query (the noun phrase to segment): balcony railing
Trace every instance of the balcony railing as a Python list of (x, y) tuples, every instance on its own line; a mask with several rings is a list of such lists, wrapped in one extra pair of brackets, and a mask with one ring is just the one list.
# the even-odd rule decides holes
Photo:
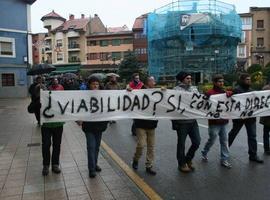
[(68, 61), (70, 63), (76, 63), (80, 62), (80, 58), (69, 58)]
[(78, 44), (69, 44), (68, 47), (70, 49), (76, 49), (80, 48), (80, 45)]

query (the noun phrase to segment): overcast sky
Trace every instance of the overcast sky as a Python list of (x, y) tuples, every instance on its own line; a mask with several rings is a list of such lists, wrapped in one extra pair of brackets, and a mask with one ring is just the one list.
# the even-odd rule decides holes
[[(46, 29), (44, 29), (42, 24), (41, 17), (47, 14), (53, 10), (65, 18), (68, 18), (69, 14), (74, 14), (75, 18), (80, 16), (81, 14), (85, 14), (87, 16), (91, 15), (98, 14), (105, 25), (109, 27), (120, 26), (127, 25), (131, 30), (135, 18), (145, 13), (151, 12), (155, 9), (172, 2), (172, 0), (38, 0), (31, 6), (32, 30), (33, 33), (42, 32), (46, 32)], [(249, 7), (253, 6), (262, 7), (270, 7), (270, 0), (221, 0), (226, 3), (235, 4), (237, 12), (242, 13), (249, 11)]]

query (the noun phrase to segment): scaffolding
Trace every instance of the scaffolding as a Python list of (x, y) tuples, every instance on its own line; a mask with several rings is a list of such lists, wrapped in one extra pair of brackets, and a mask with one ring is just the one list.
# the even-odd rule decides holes
[(200, 76), (204, 75), (204, 77), (210, 76), (214, 73), (228, 73), (232, 71), (236, 62), (236, 53), (237, 45), (241, 37), (241, 21), (239, 15), (236, 13), (234, 5), (229, 4), (214, 0), (184, 0), (173, 2), (156, 10), (148, 15), (147, 24), (147, 28), (149, 64), (149, 73), (154, 76), (158, 80), (172, 80), (179, 71), (183, 70), (196, 73), (200, 73)]

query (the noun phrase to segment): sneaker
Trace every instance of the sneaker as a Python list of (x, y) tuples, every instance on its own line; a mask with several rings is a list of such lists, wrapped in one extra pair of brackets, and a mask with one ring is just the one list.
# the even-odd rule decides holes
[(101, 166), (100, 168), (97, 164), (95, 169), (97, 173), (98, 172), (101, 172), (102, 171)]
[(155, 175), (157, 174), (156, 171), (153, 170), (152, 167), (147, 167), (146, 170), (147, 173), (154, 176)]
[(183, 165), (178, 167), (179, 170), (184, 173), (188, 173), (192, 171), (188, 166), (189, 165), (185, 164)]
[(43, 166), (42, 174), (43, 176), (47, 176), (49, 173), (49, 166)]
[(221, 162), (221, 166), (226, 167), (224, 168), (231, 169), (232, 167), (232, 165), (226, 160), (222, 161)]
[(132, 165), (133, 169), (137, 170), (138, 168), (138, 161), (133, 160), (133, 161)]
[(192, 161), (188, 161), (187, 164), (189, 168), (193, 171), (195, 170), (195, 166), (194, 168)]
[(90, 179), (91, 178), (95, 178), (96, 176), (96, 172), (94, 171), (90, 171), (89, 174)]
[(257, 156), (253, 156), (255, 157), (249, 157), (249, 160), (253, 162), (256, 162), (261, 164), (265, 162)]
[(60, 169), (59, 165), (52, 165), (52, 172), (56, 173), (57, 174), (61, 173), (61, 169)]
[(201, 152), (202, 156), (201, 157), (202, 161), (207, 162), (208, 162), (208, 158), (206, 154), (203, 153), (203, 151)]

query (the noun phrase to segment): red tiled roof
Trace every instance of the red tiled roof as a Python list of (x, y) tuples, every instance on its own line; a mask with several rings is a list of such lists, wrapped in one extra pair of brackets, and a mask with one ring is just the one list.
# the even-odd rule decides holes
[(111, 27), (107, 28), (107, 32), (112, 32), (112, 33), (125, 31), (129, 31), (128, 27), (125, 25), (121, 27)]
[(147, 17), (147, 14), (143, 14), (145, 15), (141, 15), (140, 17), (136, 18), (134, 24), (133, 23), (133, 28), (131, 29), (143, 29), (144, 25), (144, 19), (148, 18)]
[(86, 27), (89, 21), (89, 18), (82, 18), (78, 19), (72, 19), (65, 22), (60, 26), (53, 30), (51, 31), (68, 31), (69, 29), (78, 30), (82, 30), (86, 31)]
[(59, 19), (63, 21), (67, 20), (55, 12), (54, 13), (54, 9), (53, 11), (47, 14), (40, 19), (43, 21), (47, 19)]

